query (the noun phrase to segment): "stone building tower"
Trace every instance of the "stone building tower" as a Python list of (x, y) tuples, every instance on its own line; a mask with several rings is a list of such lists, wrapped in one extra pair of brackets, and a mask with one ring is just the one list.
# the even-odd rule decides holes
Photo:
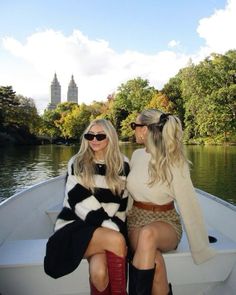
[(51, 110), (55, 109), (58, 104), (61, 103), (61, 87), (58, 81), (56, 73), (54, 74), (54, 78), (51, 84), (51, 101), (48, 107), (49, 110)]
[(78, 103), (78, 88), (74, 80), (74, 78), (72, 74), (71, 80), (68, 87), (67, 97), (67, 101), (69, 102), (73, 102)]

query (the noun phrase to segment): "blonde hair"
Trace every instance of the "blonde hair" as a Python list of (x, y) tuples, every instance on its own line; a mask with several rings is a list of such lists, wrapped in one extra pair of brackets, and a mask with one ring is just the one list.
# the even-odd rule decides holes
[(160, 181), (163, 182), (167, 181), (169, 186), (173, 178), (171, 167), (176, 166), (182, 166), (189, 161), (184, 154), (184, 150), (182, 141), (183, 133), (181, 122), (178, 117), (170, 114), (166, 114), (158, 110), (152, 109), (144, 110), (139, 116), (140, 123), (146, 125), (148, 129), (146, 144), (147, 151), (151, 154), (151, 159), (149, 163), (149, 171), (150, 179), (149, 186)]
[(108, 188), (114, 193), (120, 194), (124, 188), (125, 183), (120, 176), (124, 168), (124, 158), (120, 151), (118, 137), (115, 129), (109, 120), (102, 119), (96, 119), (91, 122), (82, 135), (82, 139), (81, 144), (79, 151), (76, 156), (74, 162), (74, 167), (75, 175), (82, 180), (84, 186), (92, 190), (94, 194), (95, 187), (94, 176), (95, 172), (94, 157), (94, 152), (90, 147), (87, 140), (84, 138), (84, 134), (88, 132), (94, 125), (100, 125), (107, 136), (108, 140), (108, 144), (106, 150), (105, 157), (106, 171), (105, 178)]

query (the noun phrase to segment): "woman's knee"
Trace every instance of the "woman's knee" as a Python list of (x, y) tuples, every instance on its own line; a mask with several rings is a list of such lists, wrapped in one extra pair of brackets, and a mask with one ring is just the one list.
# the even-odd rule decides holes
[(95, 255), (91, 257), (89, 261), (89, 267), (90, 279), (95, 286), (97, 287), (101, 287), (105, 286), (108, 280), (108, 272), (107, 268), (106, 257), (103, 255)]
[(108, 250), (114, 253), (119, 256), (125, 256), (126, 254), (127, 249), (126, 242), (124, 237), (121, 233), (113, 231), (109, 236), (108, 247), (109, 248)]
[(96, 285), (94, 286), (101, 285), (105, 284), (108, 278), (108, 274), (107, 267), (103, 266), (105, 265), (100, 265), (99, 267), (91, 269), (90, 271), (90, 275), (91, 281)]
[(147, 225), (140, 229), (138, 240), (138, 244), (137, 246), (143, 250), (146, 250), (152, 248), (156, 248), (156, 244), (157, 242), (155, 230), (154, 231), (153, 227)]

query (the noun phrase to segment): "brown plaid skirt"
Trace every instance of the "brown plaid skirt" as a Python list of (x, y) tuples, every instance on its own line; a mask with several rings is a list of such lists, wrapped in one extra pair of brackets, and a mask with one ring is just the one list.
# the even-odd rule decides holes
[(179, 243), (182, 236), (182, 227), (180, 217), (175, 208), (167, 211), (158, 211), (154, 212), (150, 210), (141, 209), (134, 206), (133, 206), (127, 217), (128, 225), (128, 231), (132, 230), (132, 229), (146, 225), (155, 221), (160, 221), (165, 222), (171, 225), (175, 229)]

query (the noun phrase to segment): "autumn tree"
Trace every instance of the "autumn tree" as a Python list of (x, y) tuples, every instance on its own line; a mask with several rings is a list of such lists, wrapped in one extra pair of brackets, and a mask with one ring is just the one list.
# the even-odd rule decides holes
[(160, 92), (156, 92), (153, 96), (149, 103), (147, 104), (146, 108), (157, 109), (167, 113), (173, 113), (174, 111), (174, 105), (166, 95)]

